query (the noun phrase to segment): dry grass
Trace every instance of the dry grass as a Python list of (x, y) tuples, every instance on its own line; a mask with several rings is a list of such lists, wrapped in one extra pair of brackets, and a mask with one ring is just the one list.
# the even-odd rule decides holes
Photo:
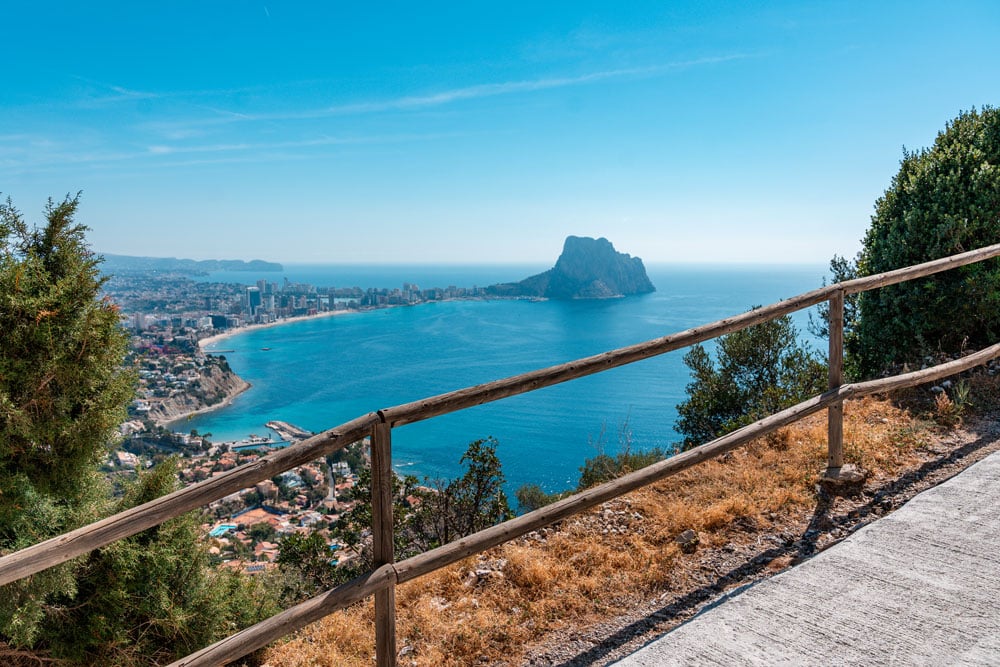
[[(721, 547), (748, 530), (766, 530), (793, 517), (807, 517), (816, 506), (814, 485), (826, 462), (826, 414), (821, 413), (744, 448), (563, 522), (559, 527), (541, 531), (398, 588), (398, 648), (402, 650), (401, 664), (436, 666), (503, 663), (516, 664), (528, 644), (563, 626), (583, 626), (626, 610), (639, 600), (688, 586), (698, 577), (698, 554), (683, 554), (673, 539), (689, 528), (699, 532), (702, 547)], [(918, 450), (930, 437), (933, 423), (920, 421), (885, 400), (870, 398), (847, 403), (845, 410), (845, 457), (872, 472), (873, 479), (889, 478), (918, 459)], [(372, 605), (370, 601), (305, 628), (291, 640), (267, 650), (265, 659), (268, 665), (373, 665)]]

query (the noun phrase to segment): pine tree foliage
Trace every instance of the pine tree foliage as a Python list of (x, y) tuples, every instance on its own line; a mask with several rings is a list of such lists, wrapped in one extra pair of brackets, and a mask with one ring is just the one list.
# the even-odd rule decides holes
[(812, 351), (798, 342), (796, 330), (789, 316), (785, 316), (722, 336), (718, 340), (714, 361), (702, 345), (694, 345), (683, 360), (690, 369), (694, 380), (686, 387), (687, 399), (677, 406), (679, 416), (675, 428), (684, 435), (683, 448), (690, 449), (804, 400), (825, 390), (827, 383), (826, 366)]
[[(118, 501), (99, 470), (134, 394), (134, 377), (123, 365), (128, 343), (115, 306), (101, 297), (100, 261), (85, 244), (85, 227), (73, 221), (79, 202), (78, 196), (47, 204), (45, 226), (31, 230), (9, 199), (0, 206), (0, 554), (9, 553), (173, 491), (177, 487), (176, 464), (172, 461), (141, 477)], [(198, 515), (189, 514), (0, 589), (0, 643), (54, 657), (68, 664), (135, 665), (173, 660), (268, 615), (270, 602), (251, 582), (212, 569), (198, 532)]]
[[(122, 368), (127, 339), (119, 326), (117, 308), (100, 298), (99, 261), (83, 242), (86, 228), (73, 222), (79, 197), (68, 197), (58, 204), (48, 201), (45, 227), (31, 230), (9, 199), (0, 206), (0, 553), (8, 553), (95, 520), (107, 491), (96, 470), (133, 394), (133, 377)], [(30, 642), (37, 630), (46, 597), (53, 593), (72, 595), (75, 588), (72, 565), (65, 565), (6, 588), (0, 600), (0, 632), (22, 645)]]

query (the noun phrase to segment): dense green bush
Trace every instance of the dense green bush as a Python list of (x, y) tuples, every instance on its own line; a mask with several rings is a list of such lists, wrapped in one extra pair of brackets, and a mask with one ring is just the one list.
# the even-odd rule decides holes
[(640, 469), (664, 459), (667, 455), (666, 451), (658, 446), (648, 449), (637, 451), (627, 448), (613, 455), (602, 453), (592, 458), (588, 458), (580, 469), (581, 474), (577, 489), (583, 490)]
[(520, 512), (525, 513), (530, 512), (550, 504), (566, 496), (570, 492), (554, 493), (547, 493), (537, 484), (524, 484), (515, 490), (515, 496)]
[[(932, 147), (914, 152), (905, 152), (898, 172), (878, 202), (855, 266), (859, 275), (871, 275), (1000, 242), (1000, 110), (987, 107), (980, 111), (963, 112), (939, 133)], [(864, 293), (859, 298), (858, 318), (846, 340), (848, 353), (861, 375), (872, 376), (894, 363), (913, 362), (932, 352), (954, 353), (964, 347), (977, 348), (1000, 341), (1000, 265), (996, 259), (918, 280)]]
[(276, 561), (279, 567), (276, 573), (272, 574), (269, 582), (282, 602), (282, 606), (291, 606), (317, 594), (343, 583), (371, 568), (370, 551), (363, 563), (357, 563), (349, 567), (337, 567), (337, 553), (331, 550), (325, 539), (317, 531), (306, 535), (295, 533), (282, 537), (279, 543), (280, 551)]
[[(59, 204), (48, 202), (45, 226), (31, 230), (9, 199), (0, 206), (0, 493), (0, 554), (14, 551), (93, 521), (106, 506), (108, 488), (98, 471), (115, 429), (125, 418), (125, 407), (133, 395), (133, 377), (123, 369), (127, 338), (118, 325), (118, 310), (100, 298), (99, 262), (84, 244), (85, 228), (73, 222), (78, 200), (68, 197)], [(76, 591), (76, 563), (70, 563), (4, 587), (0, 599), (0, 636), (19, 646), (32, 645), (53, 596), (71, 597)]]

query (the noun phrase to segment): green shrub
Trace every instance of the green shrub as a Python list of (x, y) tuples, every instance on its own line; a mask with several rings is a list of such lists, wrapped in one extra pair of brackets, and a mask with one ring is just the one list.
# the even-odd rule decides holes
[(548, 494), (537, 484), (524, 484), (515, 491), (515, 496), (519, 508), (522, 513), (530, 512), (555, 502), (566, 496), (567, 492)]
[(640, 469), (664, 459), (668, 454), (663, 448), (654, 447), (647, 450), (639, 451), (625, 450), (613, 455), (601, 453), (594, 457), (587, 459), (580, 469), (581, 474), (577, 490), (583, 490)]
[(722, 336), (718, 339), (715, 362), (701, 345), (694, 345), (683, 361), (692, 370), (693, 380), (686, 388), (688, 399), (677, 406), (679, 417), (674, 428), (684, 436), (683, 449), (689, 449), (795, 404), (827, 389), (827, 367), (812, 351), (798, 342), (796, 330), (789, 316), (785, 316)]
[[(904, 153), (900, 169), (878, 202), (855, 266), (859, 275), (868, 276), (1000, 242), (1000, 110), (985, 106), (982, 111), (963, 112), (946, 126), (929, 149)], [(966, 347), (976, 349), (1000, 341), (1000, 267), (996, 259), (909, 282), (863, 293), (859, 298), (858, 320), (846, 340), (848, 354), (863, 376), (873, 376), (893, 364), (918, 361), (929, 352), (955, 353)]]

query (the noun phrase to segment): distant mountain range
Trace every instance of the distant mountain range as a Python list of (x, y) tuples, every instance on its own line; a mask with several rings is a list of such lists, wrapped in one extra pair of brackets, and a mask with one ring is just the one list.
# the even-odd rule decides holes
[(216, 271), (265, 272), (279, 272), (283, 270), (283, 266), (279, 263), (269, 262), (257, 259), (248, 261), (238, 260), (199, 260), (168, 258), (142, 257), (121, 255), (105, 254), (104, 259), (103, 270), (109, 273), (152, 271), (177, 272), (195, 274), (201, 274)]
[(488, 288), (489, 293), (498, 296), (522, 296), (558, 299), (583, 299), (619, 297), (654, 292), (655, 288), (648, 277), (641, 259), (617, 252), (611, 242), (604, 238), (598, 238), (569, 236), (565, 241), (562, 253), (552, 269), (515, 283), (498, 284)]

